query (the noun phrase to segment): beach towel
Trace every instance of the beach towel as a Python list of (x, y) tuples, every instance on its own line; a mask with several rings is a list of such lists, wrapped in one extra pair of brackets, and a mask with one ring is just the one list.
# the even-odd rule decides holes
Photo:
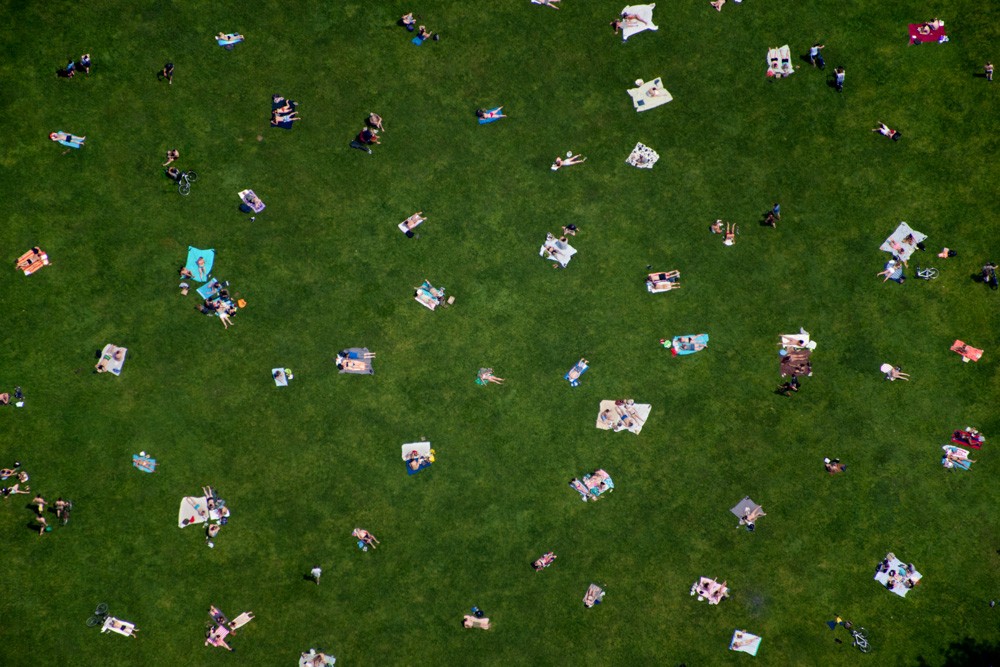
[[(189, 247), (187, 259), (185, 266), (193, 275), (192, 279), (201, 282), (207, 282), (211, 275), (214, 262), (215, 251), (212, 249), (203, 250), (190, 246)], [(198, 259), (203, 259), (204, 265), (203, 269), (198, 266)]]
[(924, 35), (919, 33), (919, 28), (926, 24), (908, 24), (908, 28), (910, 43), (914, 44), (934, 42), (943, 43), (949, 41), (944, 24), (935, 29), (932, 29), (929, 34)]
[(82, 148), (85, 138), (66, 133), (60, 130), (56, 134), (65, 134), (68, 138), (58, 140), (58, 143), (69, 148), (76, 149)]
[(591, 608), (595, 605), (601, 603), (605, 594), (604, 590), (595, 584), (591, 583), (588, 588), (583, 599), (584, 604), (587, 608)]
[(143, 472), (150, 473), (154, 473), (157, 465), (156, 460), (148, 456), (143, 451), (142, 453), (133, 455), (132, 460), (133, 466)]
[[(695, 335), (675, 336), (672, 340), (670, 347), (672, 356), (684, 356), (696, 353), (706, 348), (697, 346), (707, 346), (709, 339), (709, 334), (699, 334)], [(682, 338), (691, 340), (685, 341), (681, 341)]]
[[(908, 261), (912, 254), (918, 249), (917, 244), (922, 242), (928, 237), (924, 234), (914, 230), (905, 222), (901, 222), (893, 232), (878, 249), (891, 254), (903, 262)], [(912, 243), (903, 241), (910, 234), (913, 238)]]
[(961, 355), (963, 358), (963, 362), (967, 363), (971, 361), (977, 362), (982, 356), (984, 352), (982, 349), (975, 348), (966, 344), (960, 340), (956, 340), (953, 344), (950, 349)]
[(207, 505), (207, 499), (204, 495), (200, 497), (183, 497), (179, 507), (178, 526), (181, 528), (191, 525), (205, 522), (209, 520), (209, 511)]
[[(120, 376), (127, 354), (127, 348), (116, 346), (112, 344), (107, 344), (103, 349), (101, 353), (100, 359), (96, 366), (98, 372), (110, 372), (116, 376)], [(120, 351), (120, 358), (115, 358)]]
[(658, 160), (660, 156), (651, 148), (639, 142), (636, 145), (626, 160), (626, 164), (638, 168), (651, 169)]
[(555, 261), (564, 268), (567, 266), (571, 259), (578, 251), (567, 242), (563, 242), (549, 233), (546, 239), (540, 249), (539, 255), (548, 260)]
[(17, 260), (17, 266), (23, 270), (24, 275), (29, 276), (41, 268), (50, 264), (49, 259), (46, 252), (42, 251), (37, 254), (33, 250), (29, 250)]
[(219, 283), (218, 279), (213, 278), (208, 282), (195, 290), (204, 299), (208, 299), (212, 297), (216, 287)]
[(109, 631), (125, 636), (130, 636), (135, 638), (135, 625), (132, 623), (118, 619), (112, 616), (108, 616), (105, 620), (101, 630), (102, 634)]
[(267, 207), (260, 199), (251, 189), (246, 189), (237, 193), (241, 201), (241, 208), (246, 212), (260, 213)]
[(276, 386), (281, 387), (287, 387), (290, 379), (292, 379), (291, 374), (287, 372), (287, 369), (281, 368), (273, 368), (271, 371), (272, 377)]
[(761, 644), (761, 637), (752, 634), (745, 631), (735, 630), (729, 648), (734, 651), (739, 651), (747, 653), (755, 657)]
[[(434, 461), (434, 453), (429, 442), (417, 442), (415, 443), (406, 443), (401, 446), (401, 455), (407, 470), (407, 474), (412, 476), (418, 473), (424, 469), (431, 466)], [(413, 469), (409, 464), (410, 458), (419, 457), (421, 460), (417, 468)]]
[(628, 93), (632, 99), (633, 105), (637, 112), (641, 112), (647, 110), (660, 106), (669, 102), (673, 99), (669, 92), (664, 88), (660, 77), (658, 77), (650, 82), (643, 82), (641, 79), (636, 81), (636, 88), (628, 89)]
[(585, 360), (582, 359), (563, 376), (569, 382), (571, 386), (575, 387), (579, 385), (579, 377), (588, 370), (589, 366)]
[(231, 47), (239, 43), (244, 41), (244, 37), (240, 35), (234, 33), (230, 33), (225, 35), (225, 39), (221, 39), (216, 36), (217, 45), (225, 47)]
[(772, 47), (767, 52), (767, 76), (779, 78), (786, 77), (795, 72), (791, 62), (791, 55), (790, 48), (787, 44), (780, 47)]
[(912, 589), (903, 583), (907, 578), (915, 583), (920, 581), (922, 575), (917, 571), (893, 556), (889, 561), (889, 571), (885, 572), (880, 571), (876, 573), (874, 578), (881, 586), (886, 587), (890, 579), (889, 572), (894, 572), (893, 579), (895, 583), (890, 592), (894, 593), (903, 598)]
[(228, 626), (231, 631), (237, 630), (247, 624), (255, 618), (253, 612), (244, 612), (232, 620)]
[(627, 431), (637, 434), (641, 431), (651, 411), (651, 405), (634, 403), (630, 400), (624, 401), (602, 400), (599, 405), (599, 411), (596, 422), (596, 427), (602, 430)]
[(366, 348), (358, 348), (349, 348), (338, 353), (335, 362), (340, 373), (361, 374), (373, 374), (372, 359), (365, 356), (371, 352)]
[(410, 41), (415, 45), (420, 46), (425, 41), (423, 38), (419, 37), (415, 37)]
[[(973, 461), (968, 460), (969, 450), (952, 445), (944, 445), (942, 448), (945, 454), (942, 460), (942, 465), (948, 469), (957, 468), (963, 470), (970, 470)], [(948, 458), (950, 454), (952, 458)]]
[[(622, 21), (622, 35), (623, 41), (627, 41), (632, 36), (646, 30), (650, 30), (654, 31), (658, 30), (658, 26), (654, 25), (652, 15), (655, 4), (627, 6), (621, 11)], [(629, 19), (623, 18), (627, 15), (634, 15), (638, 19)]]

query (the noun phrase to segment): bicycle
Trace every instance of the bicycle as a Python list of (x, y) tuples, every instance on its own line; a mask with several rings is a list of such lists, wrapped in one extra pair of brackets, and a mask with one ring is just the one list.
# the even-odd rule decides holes
[(190, 193), (191, 187), (191, 183), (195, 182), (198, 178), (197, 172), (191, 171), (184, 171), (186, 172), (181, 172), (178, 178), (178, 191), (182, 196), (186, 196)]
[(854, 640), (854, 646), (858, 648), (863, 653), (867, 653), (870, 651), (870, 647), (867, 636), (867, 632), (864, 628), (860, 628), (857, 630), (851, 629), (849, 630)]
[(926, 280), (932, 280), (938, 277), (939, 273), (937, 269), (932, 267), (924, 268), (917, 267), (916, 272), (916, 277)]
[(101, 603), (96, 608), (91, 617), (87, 621), (87, 627), (95, 627), (98, 625), (102, 625), (108, 616), (108, 605), (105, 603)]

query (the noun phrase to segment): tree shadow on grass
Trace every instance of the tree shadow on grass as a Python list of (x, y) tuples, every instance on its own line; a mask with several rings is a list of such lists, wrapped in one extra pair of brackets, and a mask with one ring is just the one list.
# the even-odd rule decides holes
[[(944, 652), (945, 661), (943, 664), (947, 667), (985, 667), (1000, 664), (1000, 643), (978, 642), (970, 637), (950, 644)], [(929, 663), (923, 656), (918, 662), (919, 667), (928, 667), (933, 664), (939, 664), (936, 660)]]

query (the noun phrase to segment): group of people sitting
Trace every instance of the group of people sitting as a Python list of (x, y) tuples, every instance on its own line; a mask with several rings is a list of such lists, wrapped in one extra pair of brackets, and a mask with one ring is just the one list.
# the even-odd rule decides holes
[(230, 635), (236, 636), (236, 630), (247, 624), (255, 618), (253, 612), (244, 612), (231, 621), (215, 606), (211, 605), (208, 612), (211, 619), (206, 631), (205, 646), (212, 646), (221, 647), (231, 652), (235, 650), (226, 642), (226, 637)]
[(100, 358), (95, 367), (95, 372), (102, 373), (120, 368), (121, 364), (124, 360), (127, 349), (112, 344), (102, 351)]
[(293, 100), (288, 100), (278, 94), (272, 95), (272, 106), (271, 125), (275, 127), (281, 127), (290, 129), (294, 121), (301, 120), (297, 113), (297, 109), (298, 103)]
[[(29, 474), (26, 471), (20, 470), (21, 464), (19, 461), (15, 461), (12, 468), (8, 468), (0, 469), (0, 482), (5, 482), (9, 479), (13, 479), (13, 484), (10, 486), (4, 486), (0, 487), (0, 495), (5, 499), (13, 495), (30, 493), (30, 488), (27, 484), (30, 478)], [(23, 483), (25, 488), (20, 488)]]
[(676, 270), (672, 270), (667, 272), (656, 272), (647, 274), (646, 285), (648, 291), (652, 293), (667, 291), (681, 287), (679, 280), (680, 272)]
[(92, 63), (90, 54), (83, 54), (80, 58), (79, 62), (74, 61), (73, 57), (67, 57), (68, 63), (56, 71), (57, 77), (66, 78), (73, 78), (78, 71), (83, 71), (85, 75), (89, 75)]
[(735, 238), (738, 233), (738, 227), (733, 223), (724, 223), (721, 219), (717, 219), (710, 227), (711, 232), (714, 234), (724, 234), (723, 245), (731, 246), (735, 244)]
[(908, 564), (899, 563), (894, 570), (891, 563), (897, 559), (891, 551), (878, 565), (876, 569), (876, 575), (883, 573), (887, 574), (888, 580), (885, 585), (888, 590), (892, 590), (898, 585), (902, 585), (908, 588), (912, 588), (919, 582), (919, 578), (914, 577), (915, 567), (912, 563)]
[(239, 308), (237, 304), (233, 302), (228, 289), (229, 281), (220, 282), (214, 278), (208, 287), (208, 295), (195, 309), (205, 315), (216, 315), (221, 321), (226, 329), (233, 324), (231, 317), (237, 313)]
[(965, 429), (953, 431), (952, 438), (952, 442), (960, 445), (976, 449), (980, 449), (982, 445), (985, 441), (985, 437), (976, 429), (972, 427), (966, 427)]
[(583, 501), (592, 500), (597, 501), (603, 493), (614, 489), (614, 484), (608, 473), (602, 469), (598, 469), (592, 473), (584, 475), (582, 479), (574, 478), (570, 480), (569, 485), (581, 495)]
[(342, 350), (336, 354), (335, 363), (336, 367), (340, 372), (373, 374), (374, 371), (371, 360), (376, 357), (376, 353), (368, 351), (362, 351)]
[(953, 445), (944, 445), (942, 448), (944, 452), (941, 462), (942, 466), (947, 469), (952, 469), (957, 468), (963, 470), (971, 470), (971, 464), (976, 462), (976, 460), (969, 458), (970, 451)]
[[(443, 303), (449, 303), (444, 301), (445, 293), (445, 288), (435, 288), (425, 279), (420, 287), (415, 288), (414, 296), (415, 300), (431, 310), (434, 310)], [(455, 298), (450, 297), (449, 302)]]
[(412, 12), (408, 12), (401, 17), (398, 23), (410, 32), (416, 31), (417, 35), (414, 39), (414, 43), (421, 43), (429, 38), (435, 41), (440, 41), (440, 35), (428, 31), (424, 25), (417, 26), (417, 19)]
[(417, 471), (434, 463), (436, 455), (436, 452), (432, 449), (423, 453), (415, 449), (405, 455), (404, 461), (410, 471)]
[(356, 137), (350, 144), (350, 147), (365, 151), (370, 155), (372, 154), (371, 146), (380, 144), (379, 132), (385, 131), (382, 116), (371, 111), (365, 121), (365, 125)]
[(635, 409), (635, 403), (633, 399), (619, 399), (614, 401), (614, 408), (607, 408), (600, 413), (598, 418), (600, 427), (605, 429), (609, 427), (616, 432), (623, 429), (630, 430), (641, 425), (645, 422)]
[(706, 577), (700, 577), (699, 581), (695, 582), (690, 589), (690, 595), (697, 596), (698, 601), (702, 601), (706, 600), (712, 605), (717, 605), (723, 600), (729, 597), (729, 592), (726, 581), (720, 583), (713, 579), (709, 579)]

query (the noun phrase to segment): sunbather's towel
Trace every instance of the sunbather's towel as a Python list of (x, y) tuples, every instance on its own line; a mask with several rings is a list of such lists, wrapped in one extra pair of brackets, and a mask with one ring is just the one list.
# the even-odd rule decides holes
[(590, 608), (602, 601), (605, 594), (604, 590), (595, 584), (590, 584), (583, 599), (585, 606)]
[[(116, 346), (112, 344), (108, 344), (103, 348), (98, 366), (102, 361), (106, 364), (104, 367), (107, 372), (110, 372), (116, 376), (120, 376), (123, 366), (127, 356), (127, 348)], [(120, 352), (120, 358), (116, 359), (115, 355)]]
[(213, 278), (208, 282), (195, 290), (203, 299), (209, 299), (213, 294), (216, 285), (218, 285), (218, 279)]
[(788, 349), (805, 349), (814, 350), (818, 346), (816, 342), (811, 340), (810, 335), (805, 329), (800, 327), (800, 332), (797, 334), (781, 334), (779, 337), (781, 347)]
[(627, 91), (633, 101), (634, 108), (639, 112), (654, 108), (672, 101), (672, 96), (663, 86), (661, 78), (659, 77), (649, 82), (636, 81), (637, 87)]
[(540, 256), (558, 262), (564, 269), (571, 259), (578, 251), (568, 243), (563, 242), (550, 235), (543, 244), (540, 249)]
[(216, 38), (218, 46), (232, 46), (241, 42), (244, 41), (244, 37), (240, 35), (234, 35), (233, 37), (225, 39)]
[(660, 156), (654, 150), (640, 142), (636, 144), (626, 161), (626, 163), (637, 168), (651, 169), (658, 160)]
[(237, 193), (242, 203), (241, 207), (254, 212), (255, 213), (261, 213), (266, 207), (264, 204), (252, 189), (246, 189)]
[[(569, 380), (570, 385), (574, 387), (579, 386), (580, 378), (588, 369), (589, 365), (582, 360), (576, 364), (564, 375), (564, 379)], [(571, 378), (571, 374), (575, 371), (577, 371), (575, 378)]]
[[(637, 434), (641, 431), (651, 411), (651, 405), (634, 403), (618, 405), (616, 400), (602, 400), (599, 405), (599, 411), (596, 422), (596, 427), (603, 430), (628, 431)], [(620, 414), (623, 410), (625, 415)], [(632, 425), (628, 426), (629, 421)]]
[(738, 630), (734, 632), (730, 645), (730, 650), (745, 652), (755, 657), (761, 644), (761, 637), (752, 634), (744, 631)]
[[(914, 569), (911, 570), (907, 564), (894, 557), (889, 561), (889, 571), (895, 571), (898, 577), (905, 579), (909, 579), (915, 583), (919, 581), (922, 577), (920, 573)], [(901, 597), (905, 597), (910, 588), (901, 581), (897, 582), (890, 591)], [(874, 578), (877, 581), (885, 588), (889, 580), (889, 576), (888, 572), (878, 571)]]
[(29, 276), (41, 268), (50, 264), (47, 254), (43, 251), (36, 255), (33, 250), (24, 254), (17, 262), (20, 267), (24, 261), (31, 261), (23, 267), (24, 275)]
[(401, 455), (403, 460), (406, 461), (410, 459), (415, 451), (417, 456), (429, 457), (431, 453), (431, 443), (428, 441), (420, 441), (422, 442), (406, 443), (401, 446)]
[(946, 29), (943, 25), (938, 28), (931, 30), (929, 34), (924, 35), (919, 33), (919, 28), (925, 24), (908, 24), (908, 30), (910, 39), (910, 43), (923, 43), (934, 42), (943, 43), (949, 41), (947, 34)]
[(289, 377), (284, 368), (271, 368), (272, 377), (277, 387), (287, 387), (289, 382)]
[(767, 74), (769, 77), (774, 76), (785, 77), (795, 72), (791, 60), (791, 55), (790, 48), (787, 44), (780, 47), (773, 47), (768, 50), (767, 55)]
[[(627, 41), (629, 37), (645, 30), (658, 30), (658, 26), (654, 25), (652, 17), (655, 4), (626, 6), (621, 13), (623, 23), (622, 28), (623, 41)], [(638, 19), (625, 19), (625, 15), (634, 15)]]
[(978, 362), (984, 352), (982, 349), (978, 349), (968, 345), (960, 340), (956, 340), (953, 344), (950, 349), (961, 355), (964, 362), (973, 361)]
[[(200, 282), (207, 282), (212, 271), (215, 253), (214, 249), (203, 250), (189, 246), (187, 260), (185, 267), (193, 274), (193, 280)], [(204, 268), (200, 269), (197, 263), (199, 258), (204, 258)]]
[[(910, 257), (917, 249), (917, 244), (922, 242), (928, 237), (924, 234), (914, 230), (905, 222), (901, 222), (893, 233), (884, 242), (879, 249), (889, 253), (897, 257), (903, 261), (908, 261)], [(912, 234), (913, 238), (912, 244), (904, 241), (905, 238)], [(894, 248), (894, 244), (898, 246)]]
[[(676, 336), (672, 339), (671, 350), (673, 356), (683, 356), (693, 354), (700, 351), (706, 347), (709, 341), (709, 334), (699, 334), (697, 335)], [(690, 339), (689, 341), (682, 341), (681, 338)]]
[(183, 497), (180, 505), (178, 521), (178, 525), (181, 529), (190, 525), (207, 522), (209, 518), (209, 511), (207, 505), (207, 498), (204, 496), (200, 497)]
[(487, 111), (490, 115), (478, 118), (478, 124), (487, 124), (492, 123), (499, 120), (505, 116), (499, 115), (493, 115), (499, 113), (503, 107), (496, 107), (498, 108), (491, 109)]
[(156, 460), (143, 454), (136, 454), (132, 456), (132, 460), (134, 467), (144, 472), (149, 473), (155, 472), (156, 466)]
[(730, 512), (741, 519), (748, 514), (757, 510), (761, 509), (761, 506), (757, 504), (747, 496), (733, 507)]
[[(307, 653), (303, 653), (299, 660), (299, 667), (314, 667), (314, 660), (318, 655), (317, 650), (313, 648)], [(324, 654), (324, 660), (323, 664), (327, 667), (333, 666), (336, 662), (336, 657)]]

